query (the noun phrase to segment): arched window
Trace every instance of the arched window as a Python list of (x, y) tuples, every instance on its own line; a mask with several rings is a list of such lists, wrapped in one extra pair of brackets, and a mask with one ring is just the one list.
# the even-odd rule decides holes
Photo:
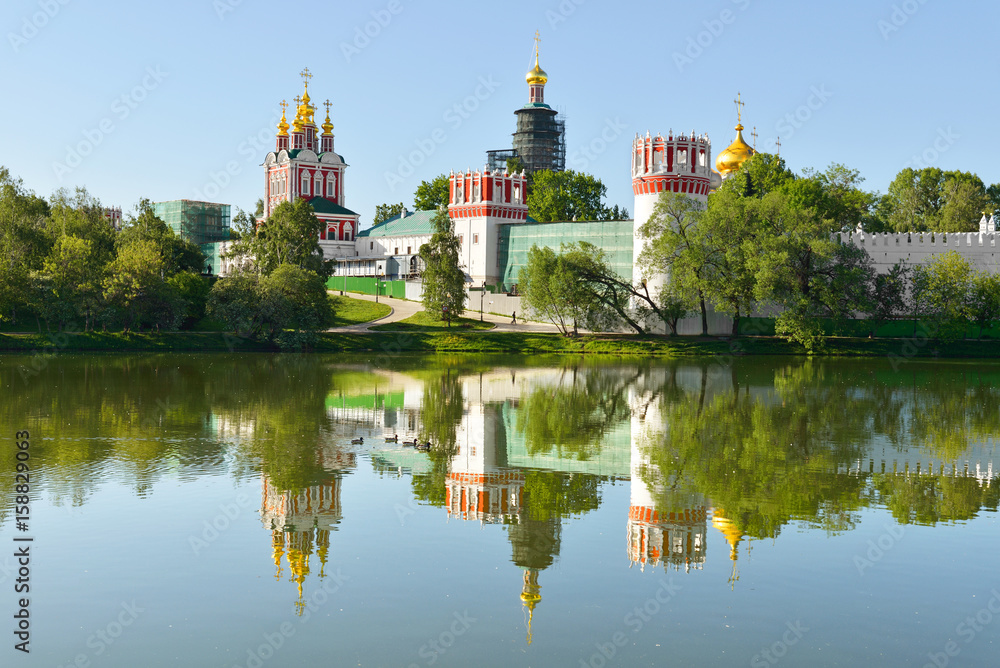
[(330, 173), (327, 177), (327, 197), (331, 199), (335, 199), (335, 192), (336, 182), (334, 174)]
[(344, 224), (343, 231), (343, 241), (353, 241), (353, 225), (349, 222)]

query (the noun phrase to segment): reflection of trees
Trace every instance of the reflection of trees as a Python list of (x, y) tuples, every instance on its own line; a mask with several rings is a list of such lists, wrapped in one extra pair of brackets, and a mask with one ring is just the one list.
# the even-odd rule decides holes
[(219, 419), (228, 424), (230, 432), (238, 433), (242, 456), (260, 459), (260, 466), (275, 488), (287, 490), (299, 490), (326, 480), (329, 476), (323, 457), (336, 455), (322, 452), (322, 445), (331, 439), (334, 424), (327, 414), (325, 404), (336, 374), (312, 357), (299, 355), (263, 355), (244, 358), (241, 363), (214, 367), (205, 388), (213, 398), (213, 410)]
[(853, 512), (863, 505), (859, 498), (863, 483), (856, 477), (834, 475), (839, 466), (859, 456), (858, 445), (867, 441), (867, 419), (863, 411), (847, 411), (857, 403), (837, 379), (825, 378), (809, 363), (776, 372), (773, 394), (755, 395), (737, 385), (706, 398), (701, 390), (684, 401), (668, 402), (663, 406), (665, 430), (641, 444), (652, 465), (644, 470), (647, 484), (662, 497), (673, 492), (677, 484), (693, 486), (726, 510), (726, 517), (747, 534), (756, 537), (776, 537), (782, 526), (794, 519), (806, 520), (836, 532), (853, 526)]
[(525, 435), (526, 450), (532, 455), (549, 453), (554, 446), (562, 457), (571, 456), (584, 461), (600, 453), (602, 438), (615, 426), (628, 418), (629, 414), (626, 392), (630, 378), (610, 370), (595, 369), (582, 371), (575, 367), (570, 371), (564, 371), (563, 382), (555, 386), (545, 386), (529, 391), (519, 402), (516, 429)]
[(857, 509), (873, 503), (885, 504), (899, 521), (937, 522), (971, 518), (983, 507), (996, 507), (998, 484), (982, 485), (973, 478), (943, 476), (849, 475), (845, 473), (878, 439), (904, 447), (910, 444), (923, 445), (944, 461), (951, 461), (976, 441), (1000, 432), (999, 393), (991, 379), (978, 374), (942, 373), (941, 365), (908, 373), (888, 373), (889, 365), (869, 362), (808, 362), (771, 366), (773, 392), (759, 376), (762, 362), (753, 360), (735, 365), (753, 367), (758, 377), (753, 386), (737, 384), (749, 374), (737, 369), (731, 376), (733, 385), (706, 394), (703, 387), (691, 387), (681, 396), (663, 393), (664, 430), (642, 444), (653, 465), (642, 474), (651, 487), (667, 494), (677, 480), (693, 485), (720, 506), (743, 533), (756, 537), (775, 536), (783, 525), (797, 519), (833, 532), (852, 528)]
[(427, 473), (414, 473), (413, 486), (415, 496), (434, 505), (443, 506), (446, 500), (446, 480), (452, 458), (456, 452), (457, 430), (464, 414), (464, 398), (459, 375), (449, 367), (435, 377), (425, 379), (421, 408), (421, 422), (419, 441), (433, 444), (427, 454), (432, 464), (431, 471)]
[[(81, 505), (97, 483), (110, 478), (119, 478), (142, 497), (171, 464), (186, 468), (212, 465), (222, 459), (223, 445), (203, 438), (210, 402), (203, 390), (207, 356), (186, 356), (181, 364), (175, 356), (144, 355), (140, 356), (67, 355), (46, 357), (0, 356), (0, 387), (5, 388), (0, 406), (0, 423), (7, 434), (26, 428), (31, 431), (33, 470), (44, 466), (47, 474), (32, 488), (45, 491), (57, 501)], [(13, 476), (1, 476), (0, 489), (8, 499), (6, 486), (13, 483)], [(105, 462), (114, 461), (116, 466), (105, 470)]]

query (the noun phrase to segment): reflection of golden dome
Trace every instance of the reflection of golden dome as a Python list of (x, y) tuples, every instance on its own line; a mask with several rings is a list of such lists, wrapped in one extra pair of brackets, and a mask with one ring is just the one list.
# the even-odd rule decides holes
[(742, 131), (744, 128), (740, 122), (736, 127), (737, 134), (735, 139), (731, 145), (717, 156), (716, 167), (723, 177), (727, 176), (739, 169), (748, 158), (756, 153), (754, 149), (746, 143), (742, 136)]
[(529, 84), (546, 84), (548, 79), (547, 74), (544, 70), (541, 69), (538, 60), (538, 54), (536, 50), (536, 62), (534, 68), (526, 74), (526, 82)]
[(714, 509), (713, 514), (712, 525), (724, 535), (731, 548), (730, 559), (735, 561), (737, 558), (737, 548), (742, 539), (743, 535), (740, 529), (730, 520), (725, 517), (723, 509)]

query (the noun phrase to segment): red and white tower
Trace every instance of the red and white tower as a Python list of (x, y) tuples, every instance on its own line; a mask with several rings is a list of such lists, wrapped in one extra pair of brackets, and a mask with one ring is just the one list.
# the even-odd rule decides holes
[(286, 103), (282, 101), (282, 118), (278, 125), (275, 149), (264, 160), (265, 174), (264, 219), (268, 219), (278, 204), (300, 198), (307, 200), (312, 206), (317, 216), (325, 225), (320, 237), (320, 245), (326, 258), (354, 255), (354, 239), (358, 229), (359, 215), (344, 206), (344, 175), (347, 165), (341, 156), (334, 152), (333, 124), (330, 119), (330, 101), (325, 101), (326, 117), (320, 134), (314, 120), (316, 108), (311, 102), (308, 87), (312, 75), (307, 68), (300, 73), (304, 82), (304, 94), (296, 99), (296, 114), (289, 134), (289, 125), (285, 116)]
[[(633, 266), (638, 267), (638, 260), (646, 244), (639, 234), (639, 230), (650, 218), (661, 192), (682, 193), (703, 203), (707, 202), (708, 193), (721, 183), (721, 176), (712, 170), (711, 143), (707, 135), (673, 135), (672, 130), (666, 138), (659, 134), (652, 138), (648, 132), (644, 138), (637, 134), (633, 144), (632, 161), (632, 177), (634, 196), (634, 233)], [(651, 294), (656, 294), (665, 281), (667, 275), (661, 274), (633, 275), (635, 281), (645, 280)]]
[(526, 222), (528, 209), (526, 201), (526, 179), (524, 171), (512, 174), (498, 170), (490, 171), (487, 166), (481, 171), (450, 174), (450, 199), (448, 211), (455, 225), (455, 232), (461, 240), (460, 260), (467, 275), (474, 285), (496, 285), (501, 279), (498, 257), (498, 226), (504, 224), (518, 224)]

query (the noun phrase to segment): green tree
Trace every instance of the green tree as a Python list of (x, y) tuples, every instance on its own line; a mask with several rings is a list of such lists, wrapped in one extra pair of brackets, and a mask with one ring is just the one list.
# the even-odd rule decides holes
[(710, 197), (708, 207), (699, 224), (698, 236), (709, 248), (705, 255), (708, 265), (704, 274), (703, 289), (713, 306), (720, 312), (729, 314), (733, 319), (731, 336), (738, 336), (741, 318), (751, 312), (755, 304), (756, 279), (754, 261), (758, 248), (757, 240), (760, 224), (754, 214), (754, 207), (748, 206), (750, 200), (730, 192), (718, 192)]
[(564, 335), (577, 332), (578, 324), (584, 320), (591, 301), (573, 264), (561, 253), (557, 255), (551, 248), (533, 245), (528, 253), (526, 265), (521, 269), (518, 282), (523, 307), (537, 319), (549, 321), (556, 325)]
[(169, 329), (176, 329), (184, 315), (184, 302), (164, 279), (166, 262), (156, 242), (150, 239), (134, 239), (119, 247), (115, 260), (111, 262), (103, 281), (104, 297), (110, 308), (111, 322), (123, 327), (126, 331), (146, 325)]
[(464, 311), (467, 295), (465, 291), (465, 275), (459, 264), (459, 240), (454, 231), (454, 225), (445, 208), (441, 208), (431, 221), (434, 232), (429, 242), (420, 246), (419, 253), (425, 265), (423, 273), (423, 305), (428, 314), (440, 320), (445, 320), (449, 326), (451, 321), (460, 317)]
[(971, 318), (979, 328), (979, 338), (1000, 316), (1000, 275), (987, 272), (976, 271), (973, 275), (969, 298), (969, 306)]
[(924, 264), (915, 266), (913, 276), (913, 297), (916, 313), (930, 323), (930, 328), (937, 338), (946, 339), (965, 338), (969, 319), (972, 314), (970, 310), (970, 295), (972, 291), (974, 271), (968, 261), (956, 251), (949, 251), (943, 254), (935, 256)]
[(47, 287), (39, 296), (41, 303), (59, 304), (63, 306), (56, 317), (60, 329), (64, 328), (70, 319), (83, 318), (85, 331), (90, 330), (103, 307), (102, 283), (107, 265), (102, 260), (105, 252), (90, 240), (67, 235), (56, 240), (51, 252), (44, 262), (43, 270), (48, 280)]
[(185, 305), (182, 319), (181, 328), (189, 328), (198, 321), (205, 317), (207, 302), (211, 287), (210, 280), (196, 272), (189, 271), (181, 271), (170, 277), (167, 281), (167, 286), (182, 299)]
[(239, 241), (234, 244), (232, 254), (245, 256), (250, 259), (257, 272), (266, 276), (270, 274), (283, 264), (291, 264), (314, 272), (325, 279), (332, 273), (332, 261), (325, 263), (319, 240), (324, 225), (316, 216), (312, 207), (305, 199), (299, 198), (294, 202), (282, 202), (272, 212), (269, 218), (256, 225), (252, 235), (248, 230), (242, 231)]
[(976, 231), (983, 211), (988, 209), (990, 200), (985, 186), (978, 176), (969, 172), (952, 171), (946, 172), (936, 168), (926, 168), (918, 170), (907, 168), (899, 172), (890, 185), (882, 207), (882, 214), (889, 228), (898, 232), (918, 232), (922, 231), (951, 232)]
[(741, 165), (739, 169), (723, 182), (716, 192), (730, 192), (738, 196), (760, 198), (771, 192), (777, 191), (789, 181), (795, 179), (794, 174), (787, 168), (783, 159), (776, 155), (765, 153), (755, 153)]
[(285, 350), (303, 350), (313, 346), (318, 332), (330, 326), (333, 314), (332, 306), (322, 278), (313, 271), (293, 265), (279, 265), (268, 277), (249, 272), (243, 272), (219, 279), (212, 288), (207, 301), (207, 313), (227, 325), (239, 336), (262, 339), (270, 342)]
[(533, 184), (528, 193), (527, 202), (530, 216), (541, 222), (580, 220), (609, 220), (613, 210), (606, 209), (602, 202), (607, 190), (600, 180), (590, 175), (569, 170), (561, 171), (541, 170), (533, 174)]
[(404, 208), (403, 202), (396, 204), (381, 204), (377, 205), (373, 221), (373, 225), (376, 225), (400, 214)]
[(683, 194), (664, 191), (659, 197), (650, 217), (639, 229), (638, 234), (647, 242), (636, 263), (642, 285), (654, 278), (669, 273), (672, 286), (676, 294), (693, 294), (701, 315), (702, 335), (707, 335), (707, 300), (706, 293), (713, 257), (719, 250), (701, 222), (705, 209), (702, 203)]
[(429, 181), (422, 181), (414, 193), (414, 208), (419, 211), (436, 211), (443, 207), (447, 208), (450, 201), (450, 177), (446, 174), (442, 174)]
[(48, 204), (42, 199), (25, 189), (21, 180), (12, 176), (6, 168), (0, 166), (0, 319), (17, 320), (17, 310), (27, 304), (29, 291), (29, 279), (31, 272), (39, 269), (49, 250), (51, 239), (46, 233), (46, 222), (49, 212)]
[(161, 219), (155, 213), (151, 202), (144, 198), (136, 205), (137, 215), (126, 220), (122, 230), (117, 236), (116, 245), (119, 250), (137, 241), (149, 241), (153, 243), (163, 261), (159, 265), (161, 269), (161, 278), (166, 279), (180, 271), (190, 271), (201, 273), (204, 267), (204, 255), (196, 244), (180, 237)]
[(758, 250), (753, 259), (756, 277), (756, 295), (759, 301), (778, 305), (782, 310), (776, 320), (776, 332), (792, 341), (798, 341), (810, 352), (822, 343), (821, 318), (843, 319), (852, 317), (855, 312), (866, 310), (869, 285), (874, 271), (871, 260), (866, 251), (852, 244), (841, 244), (831, 238), (833, 222), (820, 217), (814, 209), (796, 206), (784, 192), (774, 192), (750, 203), (764, 227), (758, 241)]
[(305, 350), (314, 344), (318, 331), (329, 327), (333, 317), (333, 311), (323, 278), (313, 271), (289, 264), (282, 264), (271, 274), (261, 279), (259, 308), (262, 315), (261, 320), (264, 335), (283, 349)]
[(872, 337), (880, 326), (899, 317), (904, 314), (907, 307), (906, 294), (911, 269), (904, 263), (896, 262), (887, 273), (875, 275), (870, 284), (870, 294), (868, 314)]

